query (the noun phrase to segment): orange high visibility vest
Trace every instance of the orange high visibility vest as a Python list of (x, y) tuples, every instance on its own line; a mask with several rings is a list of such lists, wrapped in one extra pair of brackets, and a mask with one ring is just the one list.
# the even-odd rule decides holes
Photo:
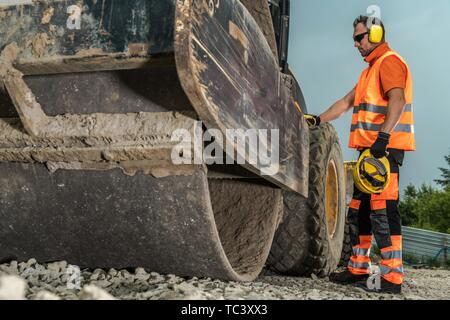
[(399, 122), (391, 134), (390, 143), (387, 148), (399, 149), (407, 151), (413, 151), (416, 149), (414, 133), (414, 126), (412, 102), (413, 102), (412, 77), (408, 65), (400, 55), (393, 51), (388, 51), (376, 61), (373, 65), (362, 72), (356, 90), (349, 145), (350, 148), (366, 148), (371, 147), (376, 140), (379, 132), (385, 120), (388, 108), (388, 102), (387, 97), (384, 97), (381, 89), (380, 72), (380, 68), (384, 59), (392, 55), (397, 57), (408, 69), (405, 92), (406, 105)]

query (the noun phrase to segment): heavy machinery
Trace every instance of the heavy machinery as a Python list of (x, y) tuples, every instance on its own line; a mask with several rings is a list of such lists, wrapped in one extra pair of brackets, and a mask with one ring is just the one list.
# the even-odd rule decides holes
[[(336, 268), (341, 254), (345, 223), (345, 192), (342, 156), (336, 132), (329, 124), (309, 131), (302, 114), (306, 109), (300, 88), (287, 63), (289, 20), (289, 1), (285, 0), (54, 0), (1, 0), (0, 6), (0, 261), (34, 259), (43, 262), (66, 260), (81, 267), (102, 268), (142, 267), (163, 273), (244, 281), (255, 280), (265, 265), (276, 271), (295, 275), (312, 274), (326, 275)], [(224, 158), (235, 152), (245, 159), (244, 163), (223, 164), (173, 163), (173, 151), (188, 158), (205, 146), (192, 143), (179, 150), (174, 132), (179, 128), (198, 136), (198, 119), (203, 123), (199, 130), (218, 129), (229, 142), (228, 129), (279, 129), (279, 171), (265, 176), (262, 162), (251, 163), (240, 148), (225, 149)]]

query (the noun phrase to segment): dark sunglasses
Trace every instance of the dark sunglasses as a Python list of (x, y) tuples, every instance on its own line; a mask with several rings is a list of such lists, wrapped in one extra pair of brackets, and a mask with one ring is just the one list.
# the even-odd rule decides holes
[(360, 34), (353, 37), (354, 42), (358, 42), (359, 43), (364, 39), (365, 35), (369, 34), (369, 32), (365, 32), (365, 33)]

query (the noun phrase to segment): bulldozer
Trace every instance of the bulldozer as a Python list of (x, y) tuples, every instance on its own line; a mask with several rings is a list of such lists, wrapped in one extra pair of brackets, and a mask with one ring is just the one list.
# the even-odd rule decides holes
[[(345, 235), (345, 173), (339, 139), (333, 127), (327, 123), (311, 130), (302, 116), (308, 111), (299, 84), (288, 64), (290, 5), (288, 0), (8, 0), (1, 0), (0, 9), (0, 262), (35, 258), (38, 262), (67, 261), (83, 268), (143, 268), (161, 273), (214, 278), (233, 281), (252, 281), (266, 268), (285, 274), (326, 276), (336, 269), (341, 256)], [(230, 142), (229, 130), (277, 130), (279, 154), (278, 170), (272, 174), (265, 174), (263, 161), (250, 162), (244, 151), (231, 142), (232, 148), (216, 152), (218, 157), (242, 156), (243, 162), (221, 163), (190, 162), (174, 163), (173, 154), (189, 159), (210, 142), (184, 143), (182, 150), (175, 131), (180, 129), (197, 136), (211, 129), (221, 132), (225, 140)]]

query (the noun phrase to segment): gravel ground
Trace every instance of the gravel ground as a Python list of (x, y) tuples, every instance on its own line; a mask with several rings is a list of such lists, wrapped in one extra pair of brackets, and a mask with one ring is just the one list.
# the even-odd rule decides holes
[(232, 299), (236, 300), (249, 299), (258, 300), (281, 299), (307, 299), (312, 300), (341, 299), (367, 299), (372, 300), (395, 299), (450, 299), (450, 270), (406, 269), (406, 276), (402, 295), (392, 295), (370, 294), (361, 289), (349, 286), (342, 286), (331, 283), (326, 279), (319, 279), (314, 276), (307, 278), (281, 277), (267, 272), (254, 282), (248, 283), (225, 282), (217, 280), (192, 278), (181, 278), (174, 275), (161, 275), (153, 272), (149, 273), (141, 268), (132, 271), (122, 270), (81, 270), (64, 262), (57, 262), (49, 264), (39, 264), (33, 259), (27, 262), (18, 263), (14, 261), (8, 264), (0, 265), (0, 299), (36, 299), (40, 300), (77, 299), (133, 299), (148, 300), (171, 299)]

